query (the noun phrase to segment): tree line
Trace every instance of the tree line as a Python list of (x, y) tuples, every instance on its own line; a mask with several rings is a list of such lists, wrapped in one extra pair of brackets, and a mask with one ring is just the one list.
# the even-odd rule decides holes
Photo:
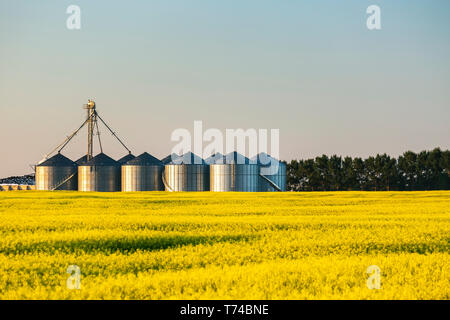
[(314, 159), (300, 160), (293, 160), (287, 164), (287, 189), (294, 191), (335, 191), (358, 190), (374, 191), (391, 190), (450, 190), (450, 150), (441, 151), (438, 147), (431, 151), (423, 151), (419, 153), (408, 151), (396, 159), (386, 154), (371, 156), (365, 159), (357, 157), (343, 157), (335, 155), (330, 157), (323, 155)]

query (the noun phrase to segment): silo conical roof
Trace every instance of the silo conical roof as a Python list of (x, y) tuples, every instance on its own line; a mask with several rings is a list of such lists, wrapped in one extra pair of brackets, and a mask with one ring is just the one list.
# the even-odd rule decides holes
[(147, 166), (158, 165), (156, 166), (161, 166), (163, 165), (162, 161), (159, 160), (153, 156), (146, 152), (145, 152), (138, 156), (133, 159), (132, 159), (124, 164), (125, 165)]
[(117, 161), (111, 158), (105, 154), (103, 153), (99, 153), (93, 158), (87, 162), (85, 162), (81, 165), (84, 166), (118, 166), (119, 164)]
[(85, 155), (83, 156), (74, 162), (77, 164), (80, 165), (85, 162), (86, 162), (87, 158), (87, 155)]
[(137, 158), (132, 154), (131, 153), (123, 157), (116, 161), (118, 162), (118, 163), (122, 165), (126, 163), (131, 160)]
[(216, 164), (216, 161), (223, 160), (224, 155), (219, 152), (218, 152), (205, 159), (205, 163), (208, 164)]
[(175, 153), (173, 153), (163, 158), (161, 161), (163, 164), (169, 164), (172, 160), (172, 158), (175, 159), (178, 157)]
[(264, 166), (268, 166), (270, 165), (272, 161), (281, 162), (280, 160), (275, 158), (268, 154), (264, 152), (262, 152), (257, 155), (251, 158), (251, 161), (255, 161), (260, 165)]
[(36, 166), (45, 166), (49, 167), (60, 166), (68, 166), (68, 167), (72, 166), (76, 166), (77, 164), (68, 158), (59, 153), (48, 159), (44, 162)]
[(228, 164), (250, 164), (251, 162), (248, 158), (241, 154), (235, 151), (228, 153), (225, 157), (225, 162)]
[(243, 155), (235, 151), (221, 157), (217, 157), (214, 162), (209, 164), (253, 164), (257, 162), (253, 161), (252, 161)]
[(176, 164), (174, 165), (181, 164), (205, 164), (205, 162), (202, 158), (191, 152), (188, 152), (180, 156), (175, 154), (173, 154), (163, 159), (165, 161), (169, 161), (164, 164)]

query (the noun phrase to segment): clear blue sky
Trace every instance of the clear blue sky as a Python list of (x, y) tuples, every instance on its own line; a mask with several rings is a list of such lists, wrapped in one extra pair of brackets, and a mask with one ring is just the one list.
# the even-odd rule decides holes
[[(80, 124), (85, 116), (81, 105), (91, 98), (97, 102), (99, 111), (136, 154), (146, 151), (158, 157), (166, 156), (174, 145), (169, 136), (175, 128), (192, 128), (194, 120), (203, 120), (205, 128), (280, 128), (281, 159), (306, 158), (326, 154), (366, 156), (384, 152), (396, 156), (407, 150), (417, 151), (439, 147), (447, 149), (450, 145), (450, 0), (333, 0), (306, 0), (138, 1), (44, 1), (0, 0), (0, 102), (1, 144), (0, 177), (31, 172), (28, 165), (38, 161)], [(366, 9), (371, 3), (381, 6), (382, 30), (370, 32), (366, 27)], [(71, 31), (66, 28), (66, 9), (71, 3), (81, 6), (81, 30)], [(105, 152), (114, 157), (125, 155), (121, 147), (104, 131)], [(76, 160), (85, 150), (85, 132), (68, 149), (66, 154)]]

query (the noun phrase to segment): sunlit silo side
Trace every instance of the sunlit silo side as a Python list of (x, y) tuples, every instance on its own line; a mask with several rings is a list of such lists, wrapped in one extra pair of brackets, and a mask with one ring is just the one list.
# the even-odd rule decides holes
[(36, 190), (77, 190), (77, 164), (71, 160), (59, 153), (36, 166), (35, 178)]
[(166, 191), (209, 191), (209, 167), (202, 158), (190, 152), (189, 152), (181, 156), (172, 155), (163, 159), (166, 164), (165, 164), (163, 176), (163, 181)]
[(131, 191), (164, 191), (164, 186), (162, 180), (163, 165), (161, 161), (149, 154), (145, 152), (144, 153), (122, 165), (122, 191), (128, 192)]
[(110, 192), (121, 191), (121, 168), (118, 162), (103, 153), (100, 153), (88, 162), (81, 163), (78, 168), (78, 191), (91, 191)]
[(274, 158), (269, 155), (265, 153), (261, 153), (251, 159), (255, 162), (256, 160), (260, 167), (260, 191), (264, 192), (281, 191), (286, 191), (286, 163)]
[(210, 190), (217, 192), (234, 191), (251, 192), (255, 192), (259, 191), (259, 167), (256, 163), (252, 163), (248, 158), (236, 152), (232, 152), (222, 157), (216, 157), (215, 161), (210, 166)]

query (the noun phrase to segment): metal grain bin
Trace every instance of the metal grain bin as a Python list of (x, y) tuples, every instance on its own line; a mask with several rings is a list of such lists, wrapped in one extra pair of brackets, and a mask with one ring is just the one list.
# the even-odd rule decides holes
[(189, 152), (181, 156), (173, 155), (163, 159), (166, 163), (163, 174), (163, 182), (167, 191), (209, 191), (209, 167), (204, 160), (191, 152)]
[[(260, 191), (265, 192), (282, 191), (286, 191), (286, 163), (274, 158), (269, 155), (265, 153), (261, 153), (251, 159), (258, 162), (260, 169)], [(273, 167), (273, 170), (270, 170), (270, 166), (277, 163), (278, 167)], [(276, 171), (274, 172), (264, 172), (264, 170), (271, 171)]]
[(36, 190), (77, 190), (78, 187), (77, 182), (77, 177), (78, 173), (77, 168), (77, 164), (71, 160), (59, 153), (44, 162), (36, 166), (35, 179)]
[(256, 163), (252, 163), (248, 158), (236, 152), (232, 152), (222, 157), (216, 158), (215, 163), (210, 165), (210, 185), (211, 191), (220, 192), (232, 191), (245, 192), (255, 192), (259, 191), (259, 167)]
[(110, 192), (121, 191), (121, 168), (118, 162), (103, 153), (100, 153), (88, 162), (81, 163), (78, 168), (78, 191), (91, 191)]
[(164, 190), (164, 186), (162, 180), (163, 165), (161, 161), (149, 154), (145, 152), (144, 153), (122, 165), (122, 191), (128, 192), (131, 191), (160, 191)]

